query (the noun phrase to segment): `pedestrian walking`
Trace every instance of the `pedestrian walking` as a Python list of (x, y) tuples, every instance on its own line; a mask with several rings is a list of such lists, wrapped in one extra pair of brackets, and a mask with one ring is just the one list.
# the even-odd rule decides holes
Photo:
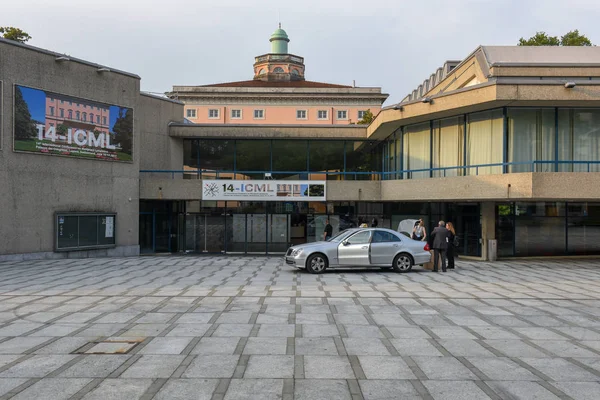
[(324, 241), (325, 241), (329, 240), (332, 236), (333, 229), (331, 224), (330, 223), (329, 219), (326, 219), (326, 223), (325, 228), (323, 234)]
[(447, 264), (447, 269), (455, 269), (455, 253), (457, 249), (458, 244), (458, 240), (455, 229), (451, 221), (446, 224), (446, 228), (449, 232), (448, 239), (448, 243), (447, 250), (446, 254), (448, 263)]
[(442, 271), (446, 273), (446, 251), (448, 247), (448, 240), (449, 231), (445, 228), (445, 223), (443, 220), (438, 222), (438, 226), (432, 231), (431, 235), (431, 239), (432, 245), (434, 252), (434, 264), (433, 268), (434, 272), (439, 272), (438, 266), (441, 256)]

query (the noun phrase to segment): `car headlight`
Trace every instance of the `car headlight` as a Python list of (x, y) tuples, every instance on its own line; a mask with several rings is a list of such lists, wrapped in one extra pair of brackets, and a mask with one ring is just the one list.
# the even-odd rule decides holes
[(297, 248), (299, 249), (296, 249), (292, 252), (292, 256), (295, 257), (301, 254), (303, 250), (302, 248)]

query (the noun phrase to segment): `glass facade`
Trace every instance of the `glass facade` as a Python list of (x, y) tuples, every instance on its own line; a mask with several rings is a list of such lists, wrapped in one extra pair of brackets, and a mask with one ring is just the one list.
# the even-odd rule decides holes
[(579, 255), (595, 255), (600, 254), (600, 203), (541, 202), (496, 203), (496, 237), (498, 241), (498, 256), (505, 257), (511, 257)]
[(184, 164), (185, 176), (191, 178), (201, 170), (202, 177), (228, 179), (263, 179), (265, 173), (270, 173), (274, 179), (365, 180), (402, 179), (529, 172), (600, 172), (600, 109), (534, 108), (508, 107), (404, 126), (384, 141), (317, 140), (283, 139), (264, 140), (260, 139), (244, 140), (194, 139), (184, 140)]

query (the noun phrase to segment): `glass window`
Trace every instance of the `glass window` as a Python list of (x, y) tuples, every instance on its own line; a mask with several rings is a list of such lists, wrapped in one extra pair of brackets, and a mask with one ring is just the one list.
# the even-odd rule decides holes
[[(471, 166), (491, 164), (501, 164), (503, 161), (503, 114), (501, 109), (488, 111), (468, 115), (467, 134), (467, 146), (466, 165)], [(468, 168), (466, 172), (469, 175), (501, 174), (503, 169), (499, 166)]]
[[(376, 151), (373, 147), (373, 142), (361, 141), (357, 141), (353, 142), (347, 141), (345, 146), (346, 158), (346, 172), (372, 172), (372, 153)], [(347, 179), (351, 180), (370, 179), (370, 174), (361, 174), (357, 175), (348, 175)], [(381, 168), (374, 170), (377, 171)]]
[(567, 207), (568, 209), (568, 250), (570, 254), (587, 255), (596, 254), (600, 254), (600, 203), (568, 203)]
[(221, 171), (234, 171), (234, 152), (235, 146), (233, 140), (198, 140), (199, 162), (198, 161), (199, 166), (203, 171), (203, 178), (208, 179), (213, 179), (217, 177), (217, 173), (220, 179), (234, 179), (234, 174), (231, 172), (221, 173)]
[(235, 109), (231, 110), (231, 118), (234, 119), (241, 119), (242, 117), (242, 111), (239, 109)]
[(358, 113), (358, 120), (362, 120), (366, 112), (365, 110), (359, 110)]
[(337, 119), (340, 120), (346, 120), (347, 118), (347, 111), (345, 110), (338, 110), (337, 113)]
[(275, 67), (277, 68), (274, 68), (273, 72), (276, 73), (283, 73), (285, 72), (283, 68), (279, 67)]
[[(579, 161), (579, 163), (572, 164), (561, 164), (560, 171), (572, 171), (576, 172), (580, 171), (584, 172), (588, 171), (588, 165), (585, 161), (594, 161), (600, 159), (600, 110), (594, 109), (583, 109), (567, 110), (563, 109), (559, 111), (559, 159), (565, 161)], [(589, 164), (589, 171), (600, 172), (600, 165), (596, 164)]]
[[(308, 144), (306, 140), (272, 140), (272, 151), (275, 156), (273, 158), (273, 171), (288, 171), (292, 172), (307, 171), (308, 148), (307, 148)], [(301, 177), (297, 174), (276, 174), (275, 179), (301, 179)]]
[(212, 119), (218, 119), (219, 117), (219, 109), (209, 109), (208, 112), (208, 117)]
[(307, 119), (307, 111), (305, 110), (297, 110), (297, 119)]
[(310, 149), (309, 168), (310, 171), (319, 172), (329, 172), (329, 174), (318, 177), (319, 174), (311, 174), (311, 179), (335, 179), (336, 174), (330, 174), (333, 172), (343, 172), (344, 166), (344, 141), (311, 141), (309, 144)]
[(404, 175), (404, 179), (409, 179), (426, 178), (430, 176), (430, 124), (427, 122), (419, 124), (406, 126), (404, 129), (403, 170), (423, 170), (421, 171), (411, 172)]
[(64, 119), (64, 109), (60, 109), (60, 117), (63, 117)]
[[(507, 115), (508, 133), (508, 162), (553, 161), (555, 158), (554, 152), (555, 146), (555, 114), (553, 109), (528, 109), (510, 108)], [(507, 168), (509, 172), (533, 172), (532, 165), (528, 164), (521, 165), (511, 165)], [(554, 170), (554, 164), (550, 162), (548, 163), (536, 164), (534, 170), (538, 172), (546, 172)]]
[(87, 113), (83, 112), (85, 113), (82, 113), (82, 121), (85, 122), (87, 121)]
[(328, 111), (326, 110), (318, 110), (318, 119), (320, 120), (324, 120), (328, 119)]
[(260, 173), (243, 173), (243, 176), (236, 175), (237, 179), (251, 178), (255, 179), (264, 178), (262, 171), (271, 171), (271, 140), (236, 140), (236, 171), (256, 171)]
[(400, 242), (400, 238), (393, 234), (389, 232), (377, 230), (373, 232), (373, 236), (372, 243), (393, 242)]
[(89, 119), (92, 124), (94, 121), (94, 114), (90, 113), (89, 115)]
[(76, 111), (76, 120), (80, 120), (80, 111)]
[(264, 110), (260, 109), (256, 110), (254, 110), (254, 119), (264, 119)]
[(54, 114), (54, 107), (50, 106), (49, 109), (49, 113), (52, 117)]
[(107, 117), (105, 116), (102, 117), (103, 123), (103, 125), (107, 125)]
[(463, 175), (463, 170), (458, 168), (452, 168), (463, 165), (464, 144), (464, 117), (460, 117), (444, 119), (445, 120), (434, 121), (433, 136), (433, 168), (451, 168), (445, 170), (433, 170), (433, 177), (455, 176), (459, 176)]
[(196, 109), (187, 109), (186, 112), (186, 117), (189, 118), (196, 118)]
[(73, 112), (72, 110), (68, 110), (68, 118), (71, 119), (73, 118)]
[(184, 139), (183, 143), (184, 151), (184, 170), (195, 170), (199, 167), (198, 158), (198, 140), (194, 140)]
[(369, 240), (371, 235), (371, 231), (361, 231), (351, 236), (347, 239), (347, 243), (350, 244), (356, 245), (357, 244), (365, 244), (369, 243)]

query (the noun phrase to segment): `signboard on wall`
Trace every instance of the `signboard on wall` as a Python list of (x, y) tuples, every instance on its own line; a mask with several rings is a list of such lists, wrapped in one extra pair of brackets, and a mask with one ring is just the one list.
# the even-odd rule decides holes
[(111, 161), (133, 161), (133, 109), (96, 102), (18, 85), (14, 85), (14, 151), (95, 159)]
[(115, 225), (116, 213), (67, 213), (55, 213), (55, 251), (68, 251), (105, 248), (115, 247), (116, 243)]
[(203, 200), (259, 201), (326, 201), (326, 181), (286, 181), (264, 180), (203, 180)]

